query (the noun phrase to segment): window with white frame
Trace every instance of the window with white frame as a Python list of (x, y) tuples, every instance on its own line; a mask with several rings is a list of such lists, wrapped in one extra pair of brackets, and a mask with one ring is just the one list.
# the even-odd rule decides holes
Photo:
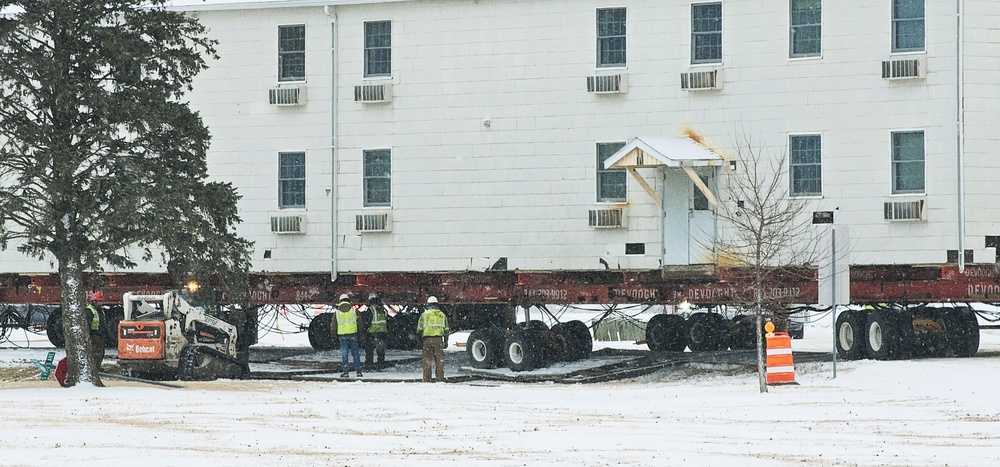
[(712, 63), (721, 63), (722, 59), (722, 3), (704, 3), (691, 5), (691, 64)]
[(821, 136), (817, 134), (811, 135), (793, 135), (789, 137), (789, 162), (790, 196), (822, 196), (822, 169), (821, 146)]
[(278, 80), (283, 82), (286, 81), (304, 81), (306, 77), (305, 72), (305, 25), (287, 25), (278, 27), (278, 34), (279, 38), (278, 47)]
[(892, 0), (892, 52), (923, 51), (925, 46), (925, 9), (924, 0)]
[(604, 161), (624, 146), (625, 142), (610, 142), (608, 143), (597, 143), (597, 200), (600, 202), (623, 202), (627, 200), (626, 181), (626, 171), (623, 169), (604, 169)]
[(305, 152), (279, 152), (278, 191), (278, 200), (279, 208), (305, 208)]
[(363, 203), (364, 207), (391, 206), (391, 149), (386, 149), (363, 150)]
[(597, 67), (624, 67), (626, 63), (626, 8), (598, 8), (596, 17), (597, 26)]
[(790, 0), (789, 7), (790, 19), (790, 57), (812, 57), (821, 55), (821, 0)]
[(364, 77), (386, 77), (391, 76), (391, 45), (391, 21), (384, 20), (382, 21), (370, 21), (364, 23)]
[(925, 193), (925, 165), (924, 132), (919, 131), (892, 132), (892, 194), (919, 193)]

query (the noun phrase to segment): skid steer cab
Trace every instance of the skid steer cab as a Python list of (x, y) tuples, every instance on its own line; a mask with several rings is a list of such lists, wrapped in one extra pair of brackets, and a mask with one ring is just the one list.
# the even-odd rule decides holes
[(123, 297), (124, 316), (118, 327), (118, 361), (124, 375), (149, 379), (213, 380), (220, 378), (244, 378), (249, 372), (245, 352), (237, 352), (237, 327), (207, 313), (204, 308), (191, 305), (176, 290), (161, 294), (145, 294), (125, 293)]

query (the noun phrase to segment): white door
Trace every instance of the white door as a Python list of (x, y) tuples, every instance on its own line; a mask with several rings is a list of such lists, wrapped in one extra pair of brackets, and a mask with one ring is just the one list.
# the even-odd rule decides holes
[[(664, 210), (663, 215), (663, 242), (664, 246), (663, 265), (674, 265), (707, 264), (715, 262), (714, 247), (716, 227), (715, 213), (699, 191), (696, 195), (697, 189), (692, 181), (681, 168), (664, 168), (663, 191)], [(705, 177), (706, 184), (714, 191), (714, 178)]]

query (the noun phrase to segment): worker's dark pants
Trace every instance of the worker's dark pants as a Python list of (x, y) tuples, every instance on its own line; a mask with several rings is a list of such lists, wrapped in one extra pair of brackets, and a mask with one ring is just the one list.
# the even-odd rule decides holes
[(105, 345), (103, 337), (100, 332), (90, 332), (90, 346), (88, 354), (89, 364), (98, 372), (100, 372), (105, 353)]
[(431, 382), (431, 369), (432, 363), (435, 367), (435, 374), (437, 381), (444, 381), (443, 354), (444, 345), (442, 337), (439, 336), (435, 337), (424, 337), (423, 341), (422, 352), (423, 382)]
[(386, 351), (387, 346), (385, 337), (385, 333), (369, 333), (365, 342), (365, 364), (366, 368), (372, 368), (374, 356), (377, 354), (377, 365), (374, 369), (380, 369), (384, 368)]

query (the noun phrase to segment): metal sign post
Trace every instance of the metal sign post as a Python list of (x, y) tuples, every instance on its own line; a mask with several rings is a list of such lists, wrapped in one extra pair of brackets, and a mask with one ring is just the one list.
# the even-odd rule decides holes
[[(828, 244), (830, 248), (828, 257), (822, 257), (819, 263), (818, 280), (818, 298), (820, 306), (830, 306), (833, 332), (832, 358), (833, 366), (833, 377), (836, 378), (837, 331), (836, 327), (837, 305), (845, 305), (850, 303), (850, 283), (849, 262), (847, 256), (849, 241), (848, 226), (835, 227), (829, 224), (822, 234), (823, 240), (820, 244)], [(824, 238), (829, 235), (829, 242)]]

